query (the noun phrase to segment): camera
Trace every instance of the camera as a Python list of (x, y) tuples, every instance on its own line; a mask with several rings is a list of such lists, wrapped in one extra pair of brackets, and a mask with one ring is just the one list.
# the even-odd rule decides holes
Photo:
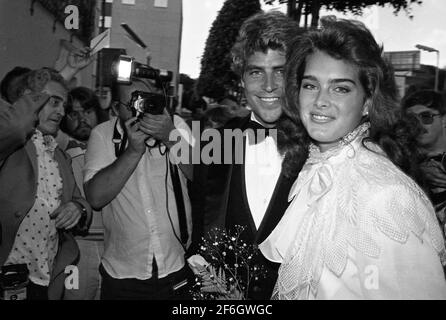
[(26, 264), (14, 264), (10, 265), (6, 265), (1, 267), (0, 276), (0, 300), (26, 300), (27, 296), (27, 286), (29, 282), (28, 278), (29, 272)]
[(172, 80), (173, 74), (171, 71), (156, 69), (149, 66), (135, 61), (134, 58), (126, 55), (120, 55), (118, 60), (115, 64), (114, 69), (115, 74), (116, 72), (116, 80), (120, 83), (125, 83), (130, 84), (132, 78), (141, 78), (152, 79), (160, 83), (167, 83)]
[(139, 118), (146, 113), (157, 115), (158, 114), (162, 114), (167, 103), (165, 96), (160, 94), (141, 91), (133, 91), (131, 97), (130, 104), (130, 108), (132, 112), (133, 117), (137, 117)]
[[(171, 71), (159, 70), (138, 62), (137, 63), (133, 57), (121, 54), (112, 67), (112, 72), (117, 83), (126, 84), (131, 84), (132, 79), (150, 79), (155, 81), (155, 87), (164, 90), (168, 83), (172, 80), (173, 74)], [(129, 108), (132, 110), (132, 115), (139, 118), (146, 113), (153, 114), (162, 114), (168, 103), (168, 97), (164, 94), (141, 91), (132, 92)]]

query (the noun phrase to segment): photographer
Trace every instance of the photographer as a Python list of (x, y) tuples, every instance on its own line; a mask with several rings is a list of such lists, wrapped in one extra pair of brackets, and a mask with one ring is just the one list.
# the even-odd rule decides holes
[(405, 112), (416, 117), (419, 120), (422, 130), (417, 139), (420, 150), (424, 157), (420, 165), (420, 167), (430, 193), (430, 196), (435, 208), (439, 222), (444, 234), (446, 219), (446, 105), (444, 99), (440, 93), (430, 90), (421, 90), (408, 95), (403, 100), (402, 105)]
[(170, 163), (168, 150), (173, 144), (169, 140), (170, 131), (187, 125), (177, 116), (171, 118), (166, 109), (159, 115), (150, 114), (150, 109), (136, 118), (133, 98), (135, 91), (150, 92), (157, 91), (147, 82), (135, 78), (132, 84), (115, 84), (113, 109), (117, 116), (93, 129), (91, 133), (86, 154), (86, 163), (84, 173), (84, 188), (87, 198), (95, 209), (102, 209), (105, 232), (105, 251), (102, 258), (100, 269), (103, 280), (101, 290), (101, 299), (186, 299), (186, 295), (181, 294), (188, 287), (183, 285), (190, 272), (185, 264), (184, 253), (189, 244), (188, 235), (191, 231), (190, 202), (187, 193), (185, 175)]

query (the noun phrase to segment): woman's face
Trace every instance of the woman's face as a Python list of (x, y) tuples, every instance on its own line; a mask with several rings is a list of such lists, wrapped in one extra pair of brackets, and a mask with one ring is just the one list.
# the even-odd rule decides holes
[(341, 138), (356, 128), (359, 124), (363, 115), (368, 111), (365, 105), (365, 92), (359, 80), (359, 71), (357, 67), (343, 60), (336, 59), (321, 51), (317, 51), (307, 57), (305, 68), (299, 91), (299, 112), (303, 123), (310, 136), (320, 148), (323, 152), (336, 145)]

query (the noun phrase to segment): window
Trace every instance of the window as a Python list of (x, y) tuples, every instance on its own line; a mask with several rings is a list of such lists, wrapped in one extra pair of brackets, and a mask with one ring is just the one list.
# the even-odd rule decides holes
[(156, 7), (160, 7), (167, 8), (168, 6), (168, 0), (154, 0), (154, 6)]

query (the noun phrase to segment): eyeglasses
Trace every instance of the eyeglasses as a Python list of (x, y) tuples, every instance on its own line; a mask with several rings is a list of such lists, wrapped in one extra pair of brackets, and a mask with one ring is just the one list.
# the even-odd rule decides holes
[(434, 119), (434, 117), (439, 116), (441, 116), (441, 114), (434, 114), (428, 111), (425, 111), (418, 114), (415, 114), (420, 120), (422, 124), (427, 125), (429, 125), (433, 123)]

